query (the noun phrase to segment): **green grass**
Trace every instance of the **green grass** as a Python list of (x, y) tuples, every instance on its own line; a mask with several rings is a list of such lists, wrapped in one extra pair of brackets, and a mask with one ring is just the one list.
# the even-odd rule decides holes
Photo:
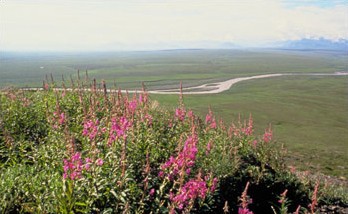
[[(279, 144), (284, 144), (288, 150), (288, 155), (290, 163), (303, 170), (321, 171), (327, 174), (332, 175), (348, 177), (348, 170), (346, 164), (348, 161), (348, 116), (348, 90), (347, 85), (348, 81), (348, 77), (331, 77), (286, 76), (280, 77), (247, 81), (236, 84), (228, 91), (221, 94), (207, 95), (185, 95), (184, 98), (186, 106), (200, 112), (201, 116), (204, 116), (208, 110), (207, 106), (211, 106), (212, 110), (218, 113), (218, 116), (227, 122), (232, 121), (238, 121), (239, 113), (243, 119), (247, 119), (250, 113), (253, 115), (256, 130), (264, 130), (270, 123), (274, 130), (274, 136)], [(155, 99), (170, 108), (177, 104), (178, 96), (172, 95), (151, 95), (152, 99)]]

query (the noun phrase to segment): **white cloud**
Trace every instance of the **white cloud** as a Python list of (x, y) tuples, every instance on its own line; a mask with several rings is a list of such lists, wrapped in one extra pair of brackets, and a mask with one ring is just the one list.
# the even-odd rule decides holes
[(0, 45), (6, 49), (63, 49), (67, 50), (78, 49), (95, 49), (116, 46), (120, 44), (131, 46), (135, 44), (139, 45), (160, 43), (165, 44), (171, 44), (194, 41), (225, 41), (252, 45), (266, 42), (309, 37), (323, 37), (331, 39), (348, 38), (348, 5), (338, 5), (331, 7), (300, 6), (291, 8), (285, 6), (281, 1), (273, 0), (236, 1), (186, 0), (161, 1), (157, 0), (148, 1), (142, 0), (118, 1), (82, 1), (78, 0), (72, 1), (28, 1), (2, 0), (0, 4)]

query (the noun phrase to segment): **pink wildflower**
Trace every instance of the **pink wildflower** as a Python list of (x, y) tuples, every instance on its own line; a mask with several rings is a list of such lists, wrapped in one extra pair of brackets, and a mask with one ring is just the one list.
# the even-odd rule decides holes
[(68, 160), (64, 159), (63, 162), (64, 162), (63, 171), (64, 169), (63, 178), (65, 179), (70, 178), (71, 180), (75, 180), (76, 178), (80, 178), (82, 173), (83, 167), (82, 159), (81, 158), (81, 154), (78, 152), (77, 152)]
[(253, 143), (253, 147), (256, 148), (257, 146), (257, 142), (258, 144), (257, 140), (254, 140)]
[(111, 119), (111, 128), (109, 134), (108, 145), (110, 145), (118, 138), (123, 137), (125, 140), (126, 138), (126, 132), (132, 125), (133, 124), (129, 121), (128, 121), (126, 117), (121, 117), (118, 122), (115, 117)]
[(210, 124), (210, 128), (215, 129), (217, 127), (215, 119), (214, 119), (212, 123)]
[(210, 188), (210, 191), (213, 192), (215, 191), (217, 186), (218, 180), (218, 178), (213, 178), (212, 184)]
[(184, 108), (177, 108), (175, 112), (175, 116), (178, 120), (183, 121), (185, 119), (186, 111)]
[(44, 90), (48, 90), (49, 88), (49, 86), (46, 82), (44, 85)]
[(190, 112), (189, 110), (187, 114), (189, 118), (193, 118), (194, 116), (194, 114), (192, 110), (190, 110)]
[(170, 171), (167, 175), (171, 178), (176, 175), (184, 169), (185, 171), (187, 168), (191, 168), (194, 165), (196, 157), (197, 151), (198, 153), (197, 144), (197, 137), (194, 133), (194, 135), (189, 137), (185, 142), (183, 150), (179, 153), (177, 157), (174, 158), (172, 155), (167, 162), (161, 166), (162, 171), (169, 169)]
[(318, 195), (319, 182), (317, 181), (313, 191), (311, 200), (312, 200), (311, 204), (309, 206), (310, 210), (311, 208), (311, 213), (315, 213), (316, 207), (318, 204), (318, 200), (317, 193)]
[(180, 190), (178, 194), (174, 196), (172, 194), (171, 199), (171, 201), (175, 203), (180, 210), (182, 209), (189, 204), (189, 202), (194, 200), (198, 198), (204, 199), (205, 198), (208, 191), (208, 189), (205, 181), (199, 178), (195, 180), (193, 179), (189, 180)]
[(103, 160), (100, 158), (99, 157), (96, 161), (96, 165), (101, 166), (103, 165)]
[(285, 201), (287, 192), (288, 192), (287, 188), (281, 195), (279, 201), (278, 199), (278, 203), (283, 204)]
[(138, 100), (139, 103), (143, 103), (143, 98), (142, 94), (140, 94)]
[(245, 126), (243, 129), (244, 134), (248, 136), (252, 135), (253, 131), (253, 120), (251, 115), (250, 114), (248, 124), (243, 126)]
[(59, 123), (62, 125), (65, 121), (65, 115), (66, 114), (62, 113), (60, 115)]
[(187, 168), (189, 169), (186, 169), (186, 173), (188, 176), (191, 172), (191, 168)]
[(239, 207), (238, 212), (238, 214), (252, 214), (254, 213), (247, 208), (243, 208)]
[(272, 134), (273, 136), (272, 131), (270, 126), (267, 131), (267, 129), (266, 129), (264, 134), (263, 137), (263, 141), (266, 143), (270, 142), (272, 139)]
[(241, 202), (240, 206), (238, 210), (238, 214), (253, 214), (253, 212), (248, 209), (248, 206), (251, 202), (252, 204), (251, 200), (247, 194), (248, 188), (250, 184), (251, 183), (247, 182), (246, 186), (241, 196)]
[(85, 165), (84, 166), (86, 170), (89, 170), (90, 168), (90, 163), (93, 161), (89, 158), (85, 158)]
[(91, 120), (88, 120), (88, 121), (84, 123), (84, 127), (82, 135), (87, 136), (91, 139), (89, 140), (94, 140), (98, 133), (99, 123), (98, 118), (95, 122)]
[(137, 107), (137, 101), (135, 100), (131, 100), (133, 101), (129, 102), (128, 108), (132, 114), (133, 113), (134, 113)]
[(145, 92), (141, 93), (143, 94), (139, 94), (138, 102), (143, 105), (144, 104), (146, 104), (148, 100), (148, 94)]
[(149, 193), (150, 197), (153, 197), (155, 193), (155, 189), (153, 188), (152, 188)]
[(293, 213), (295, 214), (299, 214), (300, 212), (300, 210), (301, 206), (299, 204), (295, 212)]

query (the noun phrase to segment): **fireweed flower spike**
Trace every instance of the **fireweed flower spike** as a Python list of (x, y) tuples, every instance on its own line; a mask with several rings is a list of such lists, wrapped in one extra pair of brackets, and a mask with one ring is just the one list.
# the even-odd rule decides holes
[(81, 154), (78, 152), (75, 153), (75, 154), (71, 156), (70, 160), (65, 159), (63, 160), (64, 164), (63, 169), (64, 170), (63, 177), (65, 179), (70, 178), (68, 179), (74, 180), (81, 177), (82, 173), (82, 171), (84, 168), (83, 163), (81, 158)]
[(137, 101), (135, 100), (133, 100), (129, 102), (129, 104), (128, 108), (130, 113), (133, 114), (135, 113), (137, 106)]
[(208, 191), (208, 189), (205, 181), (200, 178), (196, 179), (192, 179), (187, 182), (181, 189), (177, 195), (173, 196), (170, 198), (172, 202), (174, 202), (177, 206), (179, 210), (181, 210), (186, 206), (188, 205), (190, 201), (193, 201), (198, 198), (203, 199), (205, 198)]
[(94, 140), (98, 133), (98, 129), (99, 123), (98, 118), (95, 122), (91, 120), (89, 120), (84, 123), (83, 136), (87, 136), (91, 139), (89, 140)]
[(99, 157), (96, 161), (96, 165), (101, 166), (103, 165), (103, 160), (100, 158)]
[(316, 207), (318, 204), (318, 195), (319, 181), (317, 181), (315, 185), (314, 190), (312, 195), (312, 199), (311, 197), (312, 201), (311, 204), (309, 206), (310, 209), (312, 214), (314, 214), (316, 209)]
[(250, 136), (252, 135), (253, 131), (253, 120), (251, 114), (250, 114), (247, 126), (245, 123), (244, 126), (243, 130), (242, 130), (245, 135)]
[(248, 188), (250, 183), (248, 181), (246, 185), (246, 186), (241, 196), (241, 202), (240, 206), (238, 210), (238, 214), (253, 214), (253, 212), (248, 209), (248, 206), (251, 202), (251, 198), (250, 200), (247, 194)]
[(194, 165), (196, 157), (197, 151), (198, 153), (197, 144), (197, 140), (198, 142), (197, 136), (194, 134), (188, 138), (185, 142), (183, 150), (179, 153), (177, 157), (174, 158), (172, 155), (167, 162), (161, 166), (161, 170), (160, 175), (164, 176), (165, 172), (164, 171), (170, 170), (167, 174), (170, 180), (180, 172), (184, 169), (186, 171)]
[(214, 116), (213, 115), (213, 114), (210, 108), (209, 107), (209, 111), (207, 115), (206, 114), (205, 123), (210, 127), (208, 128), (215, 129), (217, 126), (216, 121)]
[(108, 145), (110, 146), (115, 140), (122, 137), (124, 139), (126, 139), (127, 135), (126, 136), (126, 131), (133, 125), (131, 121), (128, 121), (126, 117), (122, 116), (119, 120), (118, 122), (116, 118), (112, 118), (111, 121), (111, 127), (109, 133)]
[(287, 188), (281, 195), (280, 200), (277, 201), (281, 204), (283, 204), (285, 201), (287, 192), (288, 192)]
[(150, 188), (149, 195), (151, 197), (153, 197), (155, 193), (155, 189), (153, 187), (151, 190)]
[(61, 124), (62, 125), (65, 121), (65, 115), (66, 114), (62, 113), (61, 112), (59, 120), (59, 124)]
[(138, 102), (141, 104), (143, 103), (143, 95), (141, 94), (139, 94)]
[(301, 206), (299, 205), (294, 213), (295, 214), (299, 214), (300, 212)]
[[(286, 195), (287, 195), (288, 190), (287, 189), (282, 193), (280, 194), (278, 202), (280, 204), (279, 208), (279, 212), (280, 214), (284, 214), (288, 213), (288, 206), (289, 202)], [(272, 209), (274, 209), (273, 206)]]
[(272, 140), (273, 132), (272, 134), (271, 124), (268, 129), (266, 129), (264, 134), (263, 137), (263, 141), (266, 143), (270, 142)]
[(214, 192), (216, 189), (218, 182), (218, 178), (214, 177), (216, 178), (213, 178), (212, 184), (210, 188), (210, 192)]
[(181, 121), (184, 121), (186, 115), (186, 111), (184, 107), (180, 107), (176, 109), (175, 114), (175, 118), (176, 118)]
[(90, 169), (90, 164), (91, 166), (92, 160), (89, 158), (85, 158), (85, 165), (84, 166), (87, 171)]

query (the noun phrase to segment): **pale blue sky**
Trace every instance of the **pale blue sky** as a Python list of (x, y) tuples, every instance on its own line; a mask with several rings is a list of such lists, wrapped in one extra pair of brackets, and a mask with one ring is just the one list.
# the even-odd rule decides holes
[(337, 5), (347, 5), (348, 3), (348, 1), (346, 0), (289, 0), (285, 1), (282, 1), (284, 5), (285, 5), (290, 8), (300, 7), (307, 6), (314, 6), (324, 8), (331, 8), (336, 6)]
[(348, 39), (348, 0), (292, 0), (287, 1), (271, 0), (126, 0), (122, 1), (100, 0), (0, 0), (0, 49), (5, 50), (116, 50), (139, 49), (160, 49), (167, 48), (201, 46), (214, 42), (229, 42), (242, 45), (253, 46), (259, 46), (273, 42), (306, 38)]

